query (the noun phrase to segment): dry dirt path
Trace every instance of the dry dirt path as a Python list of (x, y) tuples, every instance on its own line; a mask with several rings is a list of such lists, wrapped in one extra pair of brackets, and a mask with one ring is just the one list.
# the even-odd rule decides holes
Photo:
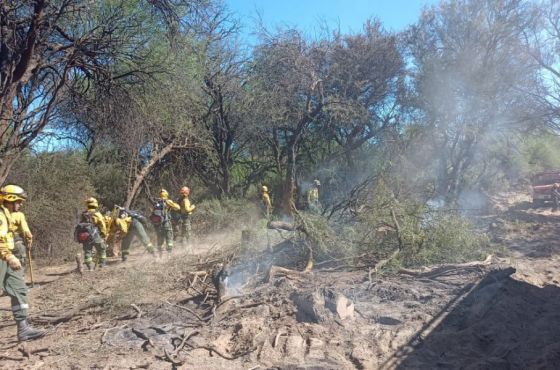
[[(492, 265), (458, 266), (441, 266), (426, 271), (392, 276), (368, 276), (367, 271), (318, 271), (302, 276), (277, 275), (267, 282), (258, 278), (245, 285), (239, 296), (215, 308), (210, 285), (192, 284), (188, 272), (196, 268), (189, 266), (204, 256), (204, 251), (215, 247), (216, 241), (200, 246), (198, 256), (189, 256), (179, 249), (172, 258), (155, 263), (137, 248), (128, 264), (113, 262), (109, 268), (80, 276), (72, 272), (75, 266), (71, 264), (41, 268), (38, 274), (39, 287), (31, 289), (32, 316), (66, 312), (88, 303), (102, 302), (83, 309), (68, 321), (47, 325), (49, 336), (26, 345), (29, 352), (40, 350), (26, 358), (13, 340), (15, 329), (9, 317), (7, 297), (0, 298), (0, 368), (123, 369), (379, 369), (560, 369), (560, 300), (558, 258), (559, 246), (557, 228), (560, 216), (547, 209), (534, 210), (522, 197), (518, 197), (488, 223), (496, 241), (505, 247), (504, 254), (493, 259)], [(353, 317), (342, 318), (325, 308), (324, 298), (334, 294), (342, 294), (354, 303)], [(239, 269), (252, 275), (256, 267), (250, 265)]]

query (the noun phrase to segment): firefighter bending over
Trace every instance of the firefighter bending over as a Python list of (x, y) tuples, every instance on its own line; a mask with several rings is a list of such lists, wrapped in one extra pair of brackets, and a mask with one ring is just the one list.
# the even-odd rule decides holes
[(135, 236), (140, 240), (147, 252), (154, 256), (155, 256), (154, 248), (145, 229), (147, 226), (147, 221), (145, 217), (134, 211), (130, 211), (116, 205), (116, 218), (113, 220), (111, 229), (109, 233), (109, 239), (114, 242), (117, 243), (121, 242), (121, 249), (122, 261), (126, 262), (128, 258), (130, 247)]

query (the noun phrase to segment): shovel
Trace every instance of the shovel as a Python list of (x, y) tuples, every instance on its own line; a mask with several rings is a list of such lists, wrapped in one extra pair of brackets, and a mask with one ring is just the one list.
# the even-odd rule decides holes
[(31, 281), (31, 287), (34, 287), (34, 276), (33, 272), (32, 259), (31, 252), (30, 248), (27, 248), (27, 255), (29, 266), (30, 275)]

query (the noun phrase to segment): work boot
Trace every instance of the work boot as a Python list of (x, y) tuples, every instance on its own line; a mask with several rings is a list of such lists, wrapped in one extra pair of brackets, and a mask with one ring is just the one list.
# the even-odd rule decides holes
[(87, 267), (88, 271), (92, 271), (93, 269), (93, 264), (90, 262), (86, 262), (85, 264)]
[(106, 261), (107, 260), (102, 260), (101, 262), (100, 260), (99, 267), (100, 268), (102, 268), (107, 266)]
[(37, 339), (42, 337), (47, 333), (43, 330), (34, 328), (28, 324), (27, 320), (17, 321), (17, 336), (19, 341), (27, 341)]
[(126, 262), (128, 258), (128, 256), (126, 255), (122, 255), (122, 262)]

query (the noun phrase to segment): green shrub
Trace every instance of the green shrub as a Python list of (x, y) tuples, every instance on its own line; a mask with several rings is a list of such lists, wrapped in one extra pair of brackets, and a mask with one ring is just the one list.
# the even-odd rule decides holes
[(484, 249), (489, 243), (488, 237), (484, 234), (477, 232), (473, 224), (467, 219), (457, 214), (446, 213), (438, 213), (421, 227), (417, 233), (410, 233), (406, 238), (416, 238), (412, 240), (407, 240), (406, 246), (401, 253), (399, 258), (403, 265), (408, 266), (413, 266), (437, 264), (442, 263), (457, 263), (481, 259), (484, 258)]

